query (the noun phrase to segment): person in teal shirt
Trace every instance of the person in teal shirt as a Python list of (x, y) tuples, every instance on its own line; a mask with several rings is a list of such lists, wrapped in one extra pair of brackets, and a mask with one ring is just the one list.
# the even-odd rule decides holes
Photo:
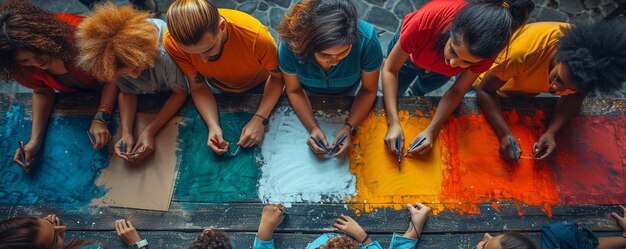
[[(366, 249), (383, 249), (378, 241), (373, 240), (355, 220), (348, 216), (342, 214), (333, 225), (336, 231), (343, 233), (327, 233), (323, 234), (307, 245), (306, 249), (315, 249), (320, 248), (324, 249), (343, 248)], [(418, 202), (411, 204), (407, 204), (407, 209), (410, 215), (410, 220), (407, 231), (402, 235), (394, 232), (389, 249), (407, 249), (414, 248), (423, 230), (423, 227), (428, 218), (430, 208)], [(253, 245), (253, 249), (275, 249), (273, 234), (276, 228), (282, 221), (284, 217), (286, 209), (282, 204), (271, 204), (265, 206), (262, 212), (261, 220), (259, 226), (258, 232)]]
[[(348, 150), (348, 146), (341, 146), (350, 143), (353, 129), (362, 122), (369, 112), (376, 98), (380, 69), (383, 57), (376, 31), (371, 24), (357, 18), (356, 8), (350, 0), (305, 0), (296, 4), (277, 27), (280, 42), (278, 51), (280, 68), (285, 82), (286, 93), (296, 113), (310, 134), (307, 143), (313, 152), (321, 154), (336, 151), (333, 156), (343, 156)], [(333, 146), (329, 145), (324, 133), (317, 124), (307, 94), (330, 95), (357, 95), (344, 126), (335, 136)], [(337, 144), (344, 134), (346, 135), (341, 144)]]

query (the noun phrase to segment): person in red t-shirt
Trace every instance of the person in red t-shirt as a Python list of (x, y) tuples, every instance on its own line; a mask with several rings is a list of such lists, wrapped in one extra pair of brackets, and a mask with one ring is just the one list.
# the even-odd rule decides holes
[[(392, 153), (401, 153), (404, 146), (404, 134), (398, 118), (397, 96), (404, 94), (409, 86), (414, 94), (422, 95), (437, 88), (446, 83), (451, 76), (459, 75), (440, 101), (433, 119), (427, 128), (412, 140), (407, 153), (423, 155), (432, 149), (434, 139), (447, 118), (458, 105), (479, 74), (489, 69), (495, 56), (506, 47), (514, 31), (525, 23), (535, 6), (531, 0), (480, 0), (470, 4), (462, 0), (433, 0), (416, 11), (405, 16), (401, 29), (389, 45), (390, 51), (382, 73), (383, 94), (388, 122), (388, 131), (384, 139), (387, 147)], [(421, 140), (420, 146), (415, 144)], [(396, 146), (399, 139), (400, 147)]]
[(70, 14), (56, 14), (34, 6), (24, 1), (11, 0), (0, 6), (0, 80), (14, 79), (23, 85), (33, 90), (32, 101), (32, 127), (30, 140), (25, 146), (25, 165), (21, 162), (19, 149), (15, 151), (14, 162), (25, 168), (33, 161), (42, 144), (47, 120), (54, 102), (55, 90), (61, 92), (73, 92), (86, 90), (97, 91), (103, 91), (100, 105), (89, 130), (94, 136), (94, 149), (100, 149), (112, 138), (107, 126), (117, 95), (117, 87), (113, 84), (102, 85), (88, 74), (75, 66), (75, 59), (77, 55), (74, 38), (75, 28), (81, 21), (82, 17)]

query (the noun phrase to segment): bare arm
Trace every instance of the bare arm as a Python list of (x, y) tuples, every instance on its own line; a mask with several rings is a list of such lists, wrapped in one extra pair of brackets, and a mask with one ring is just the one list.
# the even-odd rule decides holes
[(54, 102), (55, 96), (55, 92), (52, 88), (34, 91), (32, 97), (32, 121), (31, 136), (29, 142), (24, 147), (25, 153), (24, 158), (27, 165), (23, 165), (21, 161), (20, 151), (19, 147), (15, 152), (13, 161), (17, 164), (24, 168), (31, 164), (42, 145), (46, 127)]
[(275, 72), (270, 72), (270, 75), (266, 81), (264, 91), (261, 102), (256, 112), (257, 116), (253, 116), (246, 126), (243, 128), (238, 145), (245, 148), (257, 145), (261, 143), (264, 135), (265, 129), (264, 125), (262, 124), (263, 118), (267, 119), (279, 99), (284, 87), (282, 74), (278, 70)]
[[(500, 149), (499, 151), (502, 158), (506, 160), (513, 160), (521, 155), (522, 151), (521, 146), (508, 126), (502, 113), (500, 103), (500, 99), (496, 91), (501, 88), (506, 82), (496, 77), (488, 71), (478, 87), (476, 88), (478, 102), (483, 112), (495, 131), (500, 141)], [(513, 155), (513, 150), (510, 146), (515, 146), (517, 155)], [(512, 145), (510, 141), (514, 141)]]
[[(208, 128), (208, 133), (207, 146), (211, 148), (216, 154), (222, 154), (227, 152), (227, 142), (224, 141), (221, 128), (219, 122), (217, 104), (214, 96), (210, 88), (206, 84), (203, 77), (201, 77), (199, 73), (196, 74), (199, 77), (187, 75), (188, 79), (192, 82), (190, 85), (190, 89), (193, 102), (197, 110), (205, 122)], [(224, 147), (220, 148), (210, 142), (210, 138), (215, 140)]]
[(439, 103), (433, 119), (426, 129), (419, 134), (413, 141), (414, 142), (419, 138), (426, 137), (426, 140), (419, 146), (414, 149), (411, 153), (415, 153), (423, 155), (432, 149), (435, 137), (436, 137), (443, 126), (448, 116), (456, 109), (463, 99), (464, 95), (478, 77), (478, 74), (468, 71), (464, 71), (457, 79), (451, 87), (451, 88), (446, 91)]
[[(108, 114), (112, 114), (114, 109), (116, 100), (117, 100), (118, 90), (117, 86), (114, 83), (110, 82), (104, 84), (101, 94), (100, 104), (98, 110), (105, 110)], [(95, 143), (93, 146), (93, 148), (98, 150), (105, 146), (111, 139), (111, 135), (106, 124), (99, 122), (92, 122), (90, 129), (90, 132), (94, 135), (95, 139)]]
[[(533, 152), (538, 153), (539, 159), (544, 159), (553, 153), (556, 148), (555, 135), (576, 113), (579, 109), (584, 99), (584, 95), (577, 93), (573, 94), (560, 97), (556, 105), (553, 116), (547, 130), (546, 131), (533, 146)], [(544, 149), (545, 149), (545, 153), (539, 153)]]
[(398, 78), (398, 74), (402, 66), (409, 57), (409, 54), (403, 51), (400, 45), (400, 42), (397, 42), (392, 49), (383, 67), (382, 76), (382, 80), (383, 96), (388, 125), (388, 130), (384, 140), (387, 147), (391, 152), (398, 153), (398, 149), (396, 146), (396, 140), (400, 138), (402, 149), (404, 142), (404, 135), (399, 121), (397, 104)]
[(619, 213), (612, 212), (611, 215), (617, 222), (620, 227), (622, 228), (622, 232), (621, 236), (603, 237), (599, 237), (599, 244), (595, 249), (613, 249), (622, 248), (626, 247), (626, 208), (620, 204), (620, 208), (622, 211), (622, 215), (617, 214)]

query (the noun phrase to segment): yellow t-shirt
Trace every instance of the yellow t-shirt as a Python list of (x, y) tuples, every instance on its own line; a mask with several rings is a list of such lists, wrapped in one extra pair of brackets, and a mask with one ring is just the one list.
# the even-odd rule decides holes
[[(513, 38), (507, 49), (503, 50), (499, 55), (488, 72), (500, 79), (507, 82), (498, 90), (498, 94), (502, 96), (519, 95), (535, 95), (539, 93), (545, 93), (549, 92), (549, 73), (550, 63), (557, 49), (558, 42), (563, 35), (561, 27), (570, 28), (570, 24), (559, 22), (539, 22), (527, 24), (519, 30), (514, 33)], [(483, 73), (473, 85), (478, 86), (484, 75)]]
[(227, 22), (228, 37), (225, 43), (221, 57), (215, 61), (203, 62), (200, 55), (185, 53), (173, 39), (168, 30), (164, 35), (164, 46), (172, 58), (192, 82), (195, 78), (195, 74), (199, 73), (209, 79), (209, 83), (221, 91), (230, 92), (244, 92), (252, 89), (260, 84), (265, 82), (270, 72), (278, 70), (278, 63), (277, 46), (268, 29), (255, 18), (250, 15), (240, 11), (228, 9), (218, 9), (219, 13)]

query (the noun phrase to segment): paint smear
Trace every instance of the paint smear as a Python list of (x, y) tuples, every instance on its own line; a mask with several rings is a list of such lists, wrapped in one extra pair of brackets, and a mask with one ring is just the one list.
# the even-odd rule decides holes
[[(446, 153), (439, 138), (435, 141), (434, 148), (426, 157), (407, 157), (403, 159), (401, 165), (397, 165), (397, 155), (389, 152), (384, 143), (384, 137), (387, 131), (387, 122), (385, 116), (380, 116), (370, 113), (362, 125), (354, 141), (355, 145), (351, 153), (351, 171), (358, 177), (356, 186), (358, 195), (350, 201), (354, 203), (350, 205), (353, 209), (369, 212), (377, 208), (388, 207), (398, 210), (403, 209), (405, 204), (414, 202), (431, 203), (430, 207), (437, 214), (442, 208), (439, 198), (443, 176), (442, 154)], [(410, 117), (408, 112), (402, 110), (398, 115), (405, 134), (405, 152), (411, 140), (429, 124), (430, 120), (419, 113), (416, 117)]]
[[(177, 155), (179, 172), (175, 189), (175, 197), (178, 201), (191, 202), (212, 202), (219, 203), (257, 200), (257, 180), (260, 175), (260, 171), (256, 163), (256, 148), (240, 149), (236, 156), (225, 154), (218, 157), (207, 145), (208, 130), (204, 121), (196, 111), (192, 115), (184, 115), (190, 118), (184, 118), (179, 128), (178, 145)], [(239, 139), (242, 128), (246, 125), (254, 114), (240, 112), (238, 113), (220, 113), (219, 117), (224, 139), (230, 142), (230, 150), (234, 152), (237, 147), (236, 143)]]
[(92, 199), (103, 196), (106, 192), (105, 187), (95, 185), (94, 180), (100, 175), (100, 171), (107, 166), (107, 148), (97, 151), (93, 150), (85, 133), (89, 128), (92, 119), (91, 115), (64, 117), (52, 117), (49, 121), (44, 143), (31, 167), (31, 173), (27, 174), (18, 166), (12, 162), (13, 155), (18, 146), (18, 141), (22, 140), (25, 144), (29, 140), (31, 129), (31, 119), (25, 119), (23, 107), (19, 105), (13, 105), (0, 125), (0, 155), (7, 160), (2, 160), (0, 171), (0, 203), (9, 204), (31, 205), (49, 203), (80, 205), (87, 205)]
[(623, 115), (610, 117), (606, 116), (599, 117), (595, 116), (575, 117), (559, 134), (557, 138), (558, 149), (556, 156), (551, 161), (557, 176), (560, 196), (560, 204), (566, 205), (585, 204), (621, 204), (626, 203), (626, 155), (626, 146), (624, 138), (626, 138), (626, 123)]
[[(261, 179), (259, 181), (259, 198), (264, 202), (278, 203), (305, 202), (338, 202), (355, 195), (355, 178), (350, 172), (347, 157), (341, 158), (332, 158), (325, 155), (315, 155), (306, 144), (309, 134), (305, 128), (291, 108), (281, 107), (274, 112), (270, 120), (270, 125), (261, 149), (264, 162)], [(347, 115), (345, 113), (329, 114), (318, 112), (316, 118), (330, 144), (334, 141), (335, 133), (343, 127)]]
[[(447, 124), (441, 134), (450, 153), (446, 158), (448, 166), (444, 174), (444, 182), (442, 188), (442, 198), (445, 202), (446, 208), (454, 209), (462, 213), (476, 214), (480, 213), (476, 205), (491, 201), (493, 206), (496, 210), (501, 200), (511, 200), (523, 204), (542, 207), (545, 212), (551, 215), (551, 205), (558, 205), (558, 195), (553, 175), (546, 161), (538, 161), (523, 158), (519, 160), (519, 165), (501, 160), (499, 153), (499, 140), (487, 120), (482, 116), (474, 116), (450, 117)], [(520, 142), (523, 151), (522, 156), (527, 157), (532, 157), (531, 147), (544, 130), (542, 121), (543, 113), (538, 111), (532, 115), (518, 115), (515, 110), (510, 113), (505, 113), (509, 126)]]

